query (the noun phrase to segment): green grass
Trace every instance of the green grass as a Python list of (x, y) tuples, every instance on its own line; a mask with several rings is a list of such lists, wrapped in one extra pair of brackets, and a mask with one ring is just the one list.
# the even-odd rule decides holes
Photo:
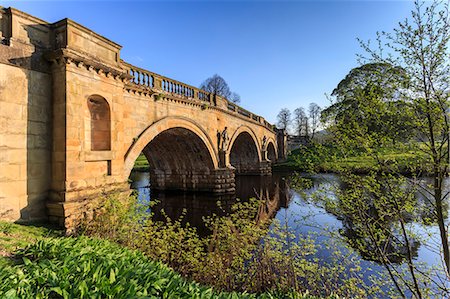
[(19, 251), (16, 257), (20, 260), (14, 265), (4, 267), (0, 274), (0, 297), (13, 298), (315, 298), (307, 295), (267, 293), (261, 295), (218, 292), (211, 288), (202, 286), (194, 282), (188, 281), (163, 264), (158, 262), (151, 261), (140, 252), (127, 249), (105, 240), (93, 239), (85, 237), (77, 238), (49, 238), (40, 240), (24, 249)]
[(141, 153), (136, 160), (133, 168), (136, 170), (144, 170), (149, 168), (149, 164), (148, 161), (143, 153)]
[(326, 172), (333, 172), (338, 173), (344, 171), (350, 171), (354, 173), (367, 173), (382, 165), (388, 170), (406, 174), (422, 172), (426, 173), (428, 170), (425, 155), (420, 151), (412, 149), (406, 146), (400, 145), (396, 147), (388, 147), (378, 149), (376, 154), (372, 155), (356, 151), (343, 151), (336, 147), (325, 145), (314, 145), (312, 146), (299, 148), (291, 152), (286, 161), (275, 166), (275, 168), (303, 171)]
[(55, 237), (60, 236), (64, 233), (60, 230), (56, 229), (43, 225), (23, 225), (1, 221), (0, 222), (0, 263), (4, 263), (7, 259), (5, 257), (11, 256), (17, 249), (26, 247), (26, 246), (36, 242), (38, 240), (48, 237)]

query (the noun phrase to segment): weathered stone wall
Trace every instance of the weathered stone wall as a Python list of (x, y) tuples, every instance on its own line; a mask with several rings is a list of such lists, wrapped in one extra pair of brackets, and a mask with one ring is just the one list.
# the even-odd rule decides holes
[(14, 9), (5, 9), (0, 7), (0, 157), (0, 218), (28, 221), (46, 218), (45, 202), (47, 199), (51, 181), (51, 112), (52, 88), (48, 65), (42, 56), (43, 52), (51, 47), (50, 35), (51, 31), (49, 24), (37, 18)]
[(51, 179), (51, 114), (47, 112), (51, 111), (51, 78), (48, 74), (21, 68), (11, 65), (0, 63), (0, 196), (0, 217), (13, 220), (34, 220), (46, 217), (45, 206)]

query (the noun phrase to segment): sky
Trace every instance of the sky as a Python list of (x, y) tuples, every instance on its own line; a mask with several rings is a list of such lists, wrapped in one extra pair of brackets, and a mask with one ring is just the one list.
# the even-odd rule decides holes
[(272, 123), (276, 123), (276, 116), (283, 107), (293, 110), (299, 107), (307, 107), (312, 101), (323, 107), (331, 104), (325, 95), (330, 93), (351, 69), (358, 66), (356, 54), (363, 53), (356, 38), (364, 40), (375, 39), (377, 31), (390, 31), (409, 15), (413, 5), (412, 1), (255, 1), (105, 1), (25, 1), (0, 1), (0, 6), (11, 6), (51, 23), (67, 17), (123, 46), (120, 58), (134, 65), (198, 87), (204, 80), (216, 73), (224, 78), (232, 90), (241, 96), (241, 106), (265, 118)]

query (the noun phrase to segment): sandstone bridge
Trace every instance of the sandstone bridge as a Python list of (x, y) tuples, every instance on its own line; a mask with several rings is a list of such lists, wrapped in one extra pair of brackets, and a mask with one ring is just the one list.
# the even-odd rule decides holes
[(12, 8), (0, 8), (0, 218), (25, 221), (45, 218), (69, 227), (72, 220), (82, 214), (89, 202), (105, 193), (127, 193), (129, 189), (128, 178), (137, 157), (143, 152), (150, 163), (151, 183), (153, 188), (219, 192), (234, 192), (234, 174), (250, 174), (267, 175), (271, 174), (271, 163), (284, 156), (285, 136), (278, 134), (267, 121), (223, 98), (186, 84), (134, 66), (120, 59), (121, 46), (68, 19), (49, 23)]

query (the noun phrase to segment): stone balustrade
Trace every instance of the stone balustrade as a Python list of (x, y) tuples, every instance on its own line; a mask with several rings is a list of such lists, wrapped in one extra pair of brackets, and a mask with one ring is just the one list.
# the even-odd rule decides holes
[[(128, 72), (131, 77), (130, 84), (144, 88), (167, 94), (180, 96), (186, 99), (191, 99), (206, 102), (212, 106), (219, 106), (216, 100), (214, 102), (214, 95), (211, 93), (195, 87), (160, 75), (132, 65), (123, 61), (122, 62), (123, 66), (129, 70)], [(264, 126), (273, 131), (273, 126), (262, 117), (258, 115), (254, 114), (247, 110), (224, 98), (217, 96), (217, 97), (226, 102), (225, 108), (230, 112), (247, 118)]]

